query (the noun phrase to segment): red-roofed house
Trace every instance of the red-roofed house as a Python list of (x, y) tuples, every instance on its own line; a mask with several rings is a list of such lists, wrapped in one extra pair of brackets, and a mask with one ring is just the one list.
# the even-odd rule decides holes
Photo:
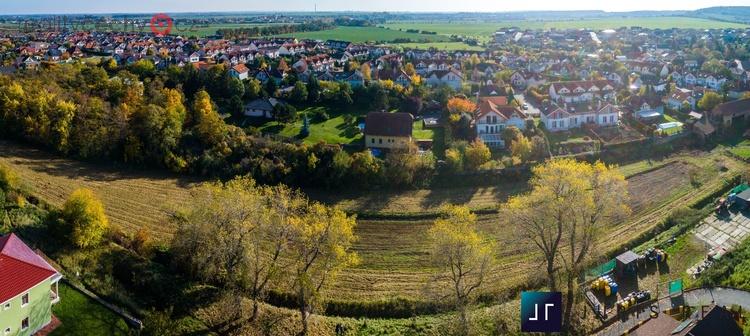
[(249, 69), (243, 64), (237, 64), (231, 68), (229, 72), (231, 76), (240, 80), (243, 80), (248, 78), (249, 74)]
[(58, 282), (62, 277), (60, 273), (51, 266), (15, 235), (11, 234), (4, 236), (0, 236), (0, 335), (32, 335), (50, 323), (51, 319), (51, 305), (59, 301), (58, 288)]
[(505, 145), (501, 135), (504, 129), (510, 126), (514, 126), (520, 129), (524, 129), (527, 117), (524, 112), (514, 106), (508, 105), (507, 98), (502, 96), (494, 97), (480, 97), (477, 111), (474, 117), (474, 122), (476, 129), (478, 138), (482, 140), (488, 147), (504, 147)]

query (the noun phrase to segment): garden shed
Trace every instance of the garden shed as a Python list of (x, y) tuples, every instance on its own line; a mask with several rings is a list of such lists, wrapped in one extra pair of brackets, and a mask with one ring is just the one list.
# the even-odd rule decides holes
[(630, 250), (629, 250), (621, 254), (616, 257), (616, 263), (615, 272), (618, 277), (622, 277), (623, 275), (636, 272), (637, 262), (639, 255)]

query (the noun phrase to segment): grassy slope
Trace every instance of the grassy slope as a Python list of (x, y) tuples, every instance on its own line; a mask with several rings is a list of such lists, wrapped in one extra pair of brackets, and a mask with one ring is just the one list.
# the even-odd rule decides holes
[(51, 335), (95, 336), (96, 335), (129, 335), (129, 328), (124, 320), (106, 308), (102, 306), (66, 284), (62, 283), (59, 286), (60, 295), (61, 299), (59, 303), (53, 306), (53, 313), (61, 320), (62, 325), (55, 330)]
[[(168, 237), (173, 228), (168, 223), (164, 203), (185, 202), (186, 195), (185, 182), (165, 177), (139, 175), (55, 158), (24, 147), (0, 142), (0, 162), (6, 163), (16, 170), (34, 193), (50, 203), (59, 205), (72, 190), (81, 186), (90, 187), (101, 196), (114, 225), (130, 233), (141, 226), (148, 226), (162, 237)], [(379, 299), (396, 296), (420, 298), (431, 271), (424, 234), (432, 221), (377, 221), (359, 220), (356, 234), (360, 237), (355, 250), (361, 255), (362, 265), (342, 271), (339, 284), (332, 293), (334, 298), (347, 300), (364, 299)], [(603, 247), (614, 247), (613, 243), (624, 243), (653, 227), (674, 209), (698, 197), (740, 169), (739, 164), (716, 153), (709, 154), (690, 153), (671, 159), (680, 161), (633, 177), (630, 181), (631, 205), (635, 210), (630, 220), (609, 229), (603, 240)], [(505, 185), (492, 188), (468, 188), (407, 191), (402, 193), (394, 192), (371, 192), (364, 198), (345, 199), (347, 207), (362, 207), (379, 211), (432, 211), (444, 203), (465, 203), (471, 206), (481, 205), (496, 206), (509, 194), (524, 191), (524, 183)], [(536, 264), (528, 249), (512, 239), (513, 227), (494, 215), (480, 217), (480, 227), (490, 238), (498, 243), (498, 262), (493, 268), (492, 277), (488, 281), (492, 290), (503, 290), (529, 281)], [(704, 183), (698, 188), (691, 187), (687, 172), (694, 165), (705, 170)], [(626, 166), (631, 174), (659, 167), (658, 163), (640, 163)], [(730, 168), (729, 172), (719, 172), (715, 166), (722, 160)], [(350, 197), (345, 192), (337, 191), (333, 197)]]

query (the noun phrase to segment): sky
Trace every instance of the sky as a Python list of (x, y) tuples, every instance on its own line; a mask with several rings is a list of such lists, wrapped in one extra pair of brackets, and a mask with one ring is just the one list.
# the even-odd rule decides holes
[(280, 1), (264, 0), (148, 0), (107, 1), (103, 0), (89, 1), (79, 0), (0, 0), (0, 14), (60, 14), (83, 13), (152, 13), (159, 12), (174, 13), (178, 12), (267, 11), (313, 11), (317, 3), (317, 11), (402, 11), (425, 12), (490, 12), (540, 10), (595, 10), (618, 11), (655, 10), (691, 10), (713, 6), (727, 6), (750, 5), (750, 0), (577, 0), (573, 1), (545, 0), (474, 0), (467, 1), (455, 0), (345, 0), (286, 0)]

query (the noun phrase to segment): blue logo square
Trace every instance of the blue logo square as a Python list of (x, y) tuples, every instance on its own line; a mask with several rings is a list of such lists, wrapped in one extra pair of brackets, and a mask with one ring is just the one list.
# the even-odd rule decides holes
[(560, 332), (562, 328), (562, 296), (560, 292), (521, 292), (521, 332)]

